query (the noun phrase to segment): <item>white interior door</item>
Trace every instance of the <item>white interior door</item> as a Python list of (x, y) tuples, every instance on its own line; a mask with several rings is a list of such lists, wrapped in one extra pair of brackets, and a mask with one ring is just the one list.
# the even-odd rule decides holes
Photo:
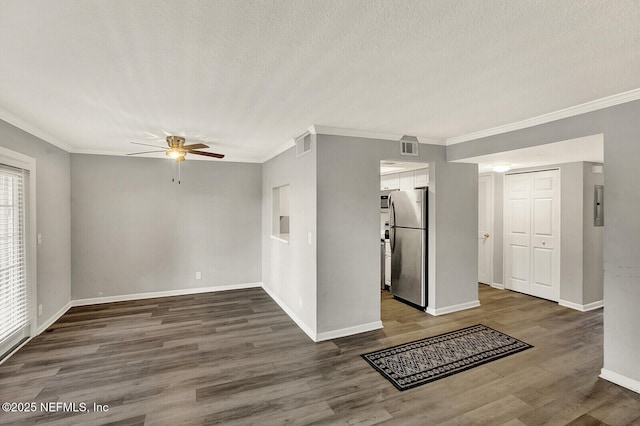
[(493, 187), (493, 175), (480, 175), (478, 183), (478, 282), (491, 285), (493, 282)]
[(504, 234), (504, 258), (505, 288), (556, 301), (559, 299), (560, 264), (560, 182), (558, 170), (505, 175)]
[(560, 218), (560, 182), (558, 178), (559, 170), (537, 172), (531, 175), (531, 215), (532, 219), (531, 238), (531, 265), (532, 273), (530, 287), (530, 294), (547, 299), (557, 301), (559, 297), (560, 265), (560, 236), (559, 232)]
[(504, 272), (505, 288), (525, 293), (529, 293), (530, 271), (530, 259), (531, 255), (530, 244), (530, 230), (531, 226), (530, 213), (530, 178), (526, 173), (516, 175), (505, 175), (505, 181), (504, 218)]

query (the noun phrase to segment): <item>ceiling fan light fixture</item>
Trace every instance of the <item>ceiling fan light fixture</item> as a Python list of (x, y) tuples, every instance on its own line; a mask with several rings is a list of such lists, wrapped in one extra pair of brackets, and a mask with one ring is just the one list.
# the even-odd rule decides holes
[(507, 163), (503, 164), (497, 164), (492, 166), (492, 171), (500, 173), (503, 173), (508, 171), (511, 170), (512, 165), (510, 164), (505, 164)]
[(210, 147), (208, 145), (201, 143), (196, 143), (185, 145), (185, 138), (180, 136), (167, 136), (166, 140), (168, 148), (155, 145), (151, 145), (132, 141), (133, 144), (149, 146), (159, 149), (155, 151), (150, 151), (127, 154), (128, 155), (135, 155), (159, 152), (165, 152), (166, 156), (178, 162), (185, 161), (187, 154), (191, 153), (195, 155), (210, 157), (221, 159), (225, 157), (224, 154), (221, 154), (204, 151), (200, 151), (200, 149), (205, 149)]
[(184, 161), (186, 153), (185, 152), (178, 149), (168, 149), (170, 150), (166, 151), (166, 155), (173, 159), (177, 161)]

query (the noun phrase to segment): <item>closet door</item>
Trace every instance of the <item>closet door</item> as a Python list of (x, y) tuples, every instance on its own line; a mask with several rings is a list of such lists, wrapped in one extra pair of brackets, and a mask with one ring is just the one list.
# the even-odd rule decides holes
[(529, 292), (530, 281), (531, 251), (531, 178), (526, 174), (518, 174), (516, 175), (505, 175), (504, 225), (504, 270), (505, 288), (525, 293)]
[(531, 249), (532, 253), (531, 264), (532, 273), (529, 293), (535, 296), (556, 301), (559, 299), (560, 259), (560, 235), (559, 231), (560, 219), (560, 196), (558, 170), (533, 173), (531, 175), (531, 215), (532, 219), (531, 238)]
[(560, 182), (558, 170), (505, 175), (504, 236), (504, 256), (505, 288), (547, 299), (557, 301), (559, 297), (560, 259)]

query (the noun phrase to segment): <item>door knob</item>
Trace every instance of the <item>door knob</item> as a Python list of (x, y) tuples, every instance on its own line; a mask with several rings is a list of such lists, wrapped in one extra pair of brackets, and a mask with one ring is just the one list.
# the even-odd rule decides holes
[(489, 233), (485, 233), (484, 236), (484, 238), (489, 238), (490, 234), (489, 236)]

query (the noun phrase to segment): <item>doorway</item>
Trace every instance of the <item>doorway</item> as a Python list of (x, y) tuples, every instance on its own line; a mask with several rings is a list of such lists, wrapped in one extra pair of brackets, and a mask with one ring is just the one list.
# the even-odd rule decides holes
[[(388, 201), (390, 194), (397, 191), (407, 191), (427, 189), (429, 185), (429, 163), (400, 161), (394, 160), (382, 160), (380, 164), (380, 195), (381, 199), (380, 208), (381, 260), (381, 288), (388, 298), (393, 292), (393, 276), (392, 272), (393, 264), (392, 260), (393, 255), (390, 226), (390, 215), (391, 211)], [(424, 255), (424, 282), (427, 283), (427, 256)], [(427, 241), (425, 236), (424, 247), (426, 251)], [(425, 294), (428, 290), (424, 288)]]
[(478, 282), (489, 285), (493, 285), (493, 274), (494, 232), (494, 214), (493, 210), (494, 202), (494, 193), (493, 195), (494, 181), (493, 174), (480, 174), (478, 182)]

